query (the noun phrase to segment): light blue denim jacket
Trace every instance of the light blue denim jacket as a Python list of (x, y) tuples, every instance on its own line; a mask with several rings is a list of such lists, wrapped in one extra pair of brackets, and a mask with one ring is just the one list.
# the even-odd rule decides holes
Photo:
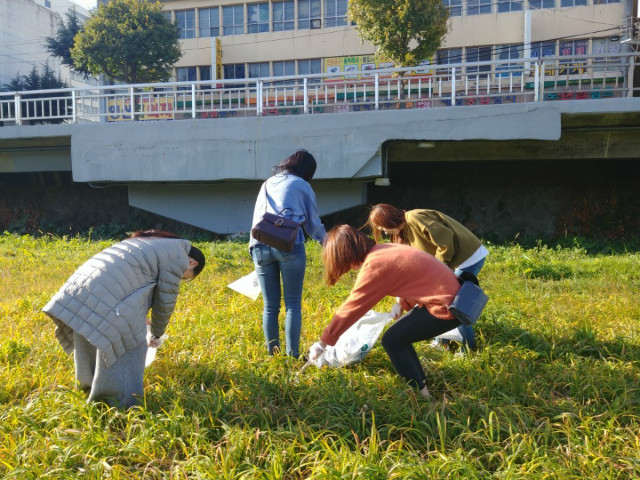
[[(266, 211), (280, 215), (302, 224), (304, 230), (312, 238), (321, 243), (326, 235), (326, 230), (320, 219), (316, 201), (316, 195), (308, 182), (298, 176), (287, 173), (281, 173), (268, 178), (262, 185), (255, 204), (252, 224), (252, 228), (260, 221), (265, 211), (265, 199), (266, 197)], [(300, 228), (296, 244), (304, 243), (304, 231)], [(259, 243), (255, 238), (251, 237), (249, 247)], [(265, 186), (268, 195), (265, 197)]]

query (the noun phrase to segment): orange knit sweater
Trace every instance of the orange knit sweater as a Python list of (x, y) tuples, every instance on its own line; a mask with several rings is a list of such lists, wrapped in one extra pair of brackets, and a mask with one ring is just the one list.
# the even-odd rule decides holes
[(386, 296), (400, 297), (403, 309), (408, 310), (416, 305), (425, 307), (434, 316), (441, 319), (449, 320), (454, 318), (447, 308), (453, 300), (460, 287), (455, 275), (446, 265), (431, 255), (410, 246), (395, 244), (382, 244), (374, 246), (367, 256), (357, 276), (354, 287), (347, 299), (337, 311), (321, 336), (321, 340), (329, 345), (334, 345), (341, 334)]

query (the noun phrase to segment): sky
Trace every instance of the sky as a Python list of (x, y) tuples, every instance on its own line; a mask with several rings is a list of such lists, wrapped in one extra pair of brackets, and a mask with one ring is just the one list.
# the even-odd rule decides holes
[(80, 6), (89, 10), (95, 8), (96, 6), (97, 1), (95, 0), (70, 0)]

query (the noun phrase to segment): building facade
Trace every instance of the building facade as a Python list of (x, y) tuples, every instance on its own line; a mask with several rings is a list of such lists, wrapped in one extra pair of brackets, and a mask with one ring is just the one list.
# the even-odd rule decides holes
[(45, 41), (47, 37), (54, 37), (60, 23), (67, 20), (65, 14), (73, 9), (82, 22), (90, 15), (87, 10), (77, 6), (69, 0), (1, 0), (0, 5), (0, 86), (7, 84), (18, 76), (28, 75), (35, 66), (41, 74), (46, 63), (54, 73), (60, 76), (61, 80), (71, 86), (86, 85), (90, 81), (71, 72), (69, 68), (60, 64), (59, 59), (50, 56), (45, 49)]
[[(374, 58), (375, 46), (361, 40), (355, 27), (347, 19), (348, 0), (274, 0), (258, 2), (243, 2), (236, 0), (162, 0), (167, 15), (179, 25), (183, 55), (175, 67), (175, 79), (179, 81), (261, 77), (336, 72), (391, 66), (387, 61)], [(424, 62), (441, 64), (536, 57), (618, 53), (626, 50), (621, 33), (625, 20), (635, 14), (633, 0), (443, 0), (450, 11), (449, 31), (436, 55)]]

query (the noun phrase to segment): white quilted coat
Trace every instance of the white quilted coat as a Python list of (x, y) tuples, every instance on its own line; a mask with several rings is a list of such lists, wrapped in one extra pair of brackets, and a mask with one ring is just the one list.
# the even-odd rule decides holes
[(99, 350), (108, 366), (112, 365), (118, 357), (146, 340), (146, 316), (151, 308), (151, 332), (157, 336), (162, 336), (175, 307), (182, 275), (188, 267), (188, 255), (191, 245), (187, 240), (152, 237), (138, 237), (120, 242), (100, 252), (79, 267), (42, 310), (52, 318), (56, 325), (56, 337), (67, 354), (73, 353), (73, 332), (80, 334)]

